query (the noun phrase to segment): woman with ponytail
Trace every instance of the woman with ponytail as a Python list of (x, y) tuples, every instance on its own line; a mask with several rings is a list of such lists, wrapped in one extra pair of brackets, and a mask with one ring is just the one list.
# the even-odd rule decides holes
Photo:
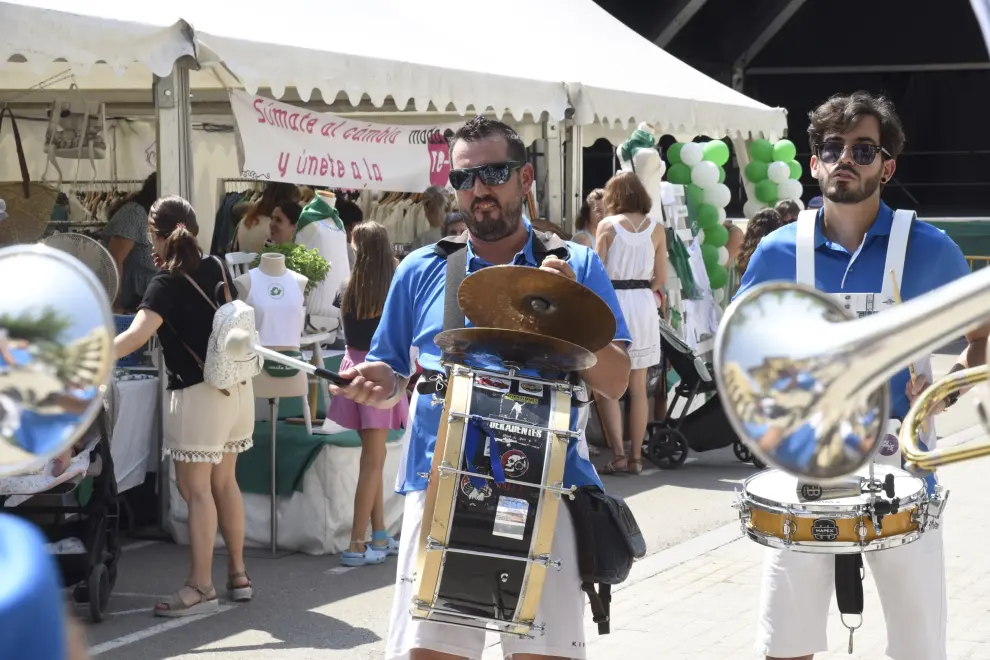
[[(212, 583), (212, 559), (218, 523), (228, 551), (227, 598), (241, 602), (253, 598), (252, 584), (246, 572), (243, 553), (245, 528), (244, 506), (235, 475), (236, 455), (251, 448), (254, 420), (253, 388), (250, 380), (222, 392), (204, 382), (202, 369), (216, 308), (225, 302), (223, 287), (231, 279), (220, 259), (204, 259), (196, 237), (199, 231), (193, 207), (181, 197), (171, 196), (156, 200), (148, 215), (148, 234), (159, 271), (148, 286), (131, 326), (115, 338), (116, 355), (123, 357), (142, 347), (156, 332), (161, 342), (171, 398), (164, 416), (164, 451), (174, 462), (178, 490), (188, 506), (191, 564), (189, 576), (183, 587), (155, 607), (154, 614), (173, 618), (218, 610), (217, 592)], [(230, 295), (236, 298), (236, 290), (230, 287)]]

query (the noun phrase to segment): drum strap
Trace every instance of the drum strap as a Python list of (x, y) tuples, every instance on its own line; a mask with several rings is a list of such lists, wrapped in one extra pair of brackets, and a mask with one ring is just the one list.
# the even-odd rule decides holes
[(854, 554), (835, 554), (835, 579), (836, 600), (840, 613), (851, 615), (861, 615), (864, 609), (863, 574), (864, 563), (861, 552)]

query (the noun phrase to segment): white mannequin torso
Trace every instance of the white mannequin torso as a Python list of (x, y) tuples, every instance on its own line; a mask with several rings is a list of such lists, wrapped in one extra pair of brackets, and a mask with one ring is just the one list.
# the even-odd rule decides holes
[[(301, 371), (291, 377), (279, 378), (273, 377), (263, 370), (253, 380), (254, 395), (258, 398), (274, 398), (304, 396), (307, 394), (308, 380), (306, 374)], [(308, 278), (286, 268), (284, 255), (276, 253), (265, 253), (261, 255), (259, 270), (268, 276), (277, 277), (290, 273), (299, 287), (300, 292), (304, 294)], [(234, 279), (234, 285), (238, 292), (239, 300), (247, 300), (251, 289), (251, 280), (250, 273), (246, 273)], [(265, 346), (274, 350), (296, 350), (298, 346)]]

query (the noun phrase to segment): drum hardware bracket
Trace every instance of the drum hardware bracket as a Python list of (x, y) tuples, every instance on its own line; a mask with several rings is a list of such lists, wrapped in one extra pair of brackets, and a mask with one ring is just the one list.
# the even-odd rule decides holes
[(562, 561), (551, 559), (549, 555), (540, 555), (532, 558), (518, 557), (504, 554), (445, 547), (444, 544), (431, 537), (428, 537), (426, 547), (427, 551), (445, 551), (451, 553), (485, 557), (522, 562), (529, 564), (540, 564), (547, 568), (553, 567), (560, 571)]
[[(565, 488), (562, 482), (556, 482), (549, 486), (527, 482), (506, 478), (503, 482), (526, 487), (544, 490), (559, 498), (560, 496), (565, 495), (574, 500), (574, 494), (576, 487)], [(458, 470), (445, 461), (437, 469), (441, 479), (455, 475), (481, 478), (487, 480), (494, 481), (494, 476), (463, 470)]]
[[(523, 639), (534, 639), (533, 635), (506, 630), (507, 626), (522, 626), (538, 632), (543, 636), (545, 632), (545, 624), (537, 624), (533, 622), (515, 622), (469, 615), (454, 611), (436, 608), (418, 598), (414, 604), (413, 608), (428, 611), (431, 615), (435, 614), (484, 622), (495, 626), (495, 629), (485, 628), (496, 632), (513, 635)], [(477, 627), (462, 622), (438, 619), (428, 615), (425, 619), (442, 624), (477, 629)]]
[[(457, 419), (467, 419), (473, 417), (480, 420), (491, 423), (504, 424), (511, 424), (514, 422), (510, 419), (502, 419), (483, 416), (477, 416), (465, 413), (451, 411), (448, 415), (448, 423), (452, 422)], [(548, 427), (541, 427), (530, 425), (524, 425), (543, 432), (548, 432), (555, 435), (562, 440), (568, 439), (572, 437), (578, 437), (581, 433), (569, 430), (561, 430)]]
[(850, 616), (858, 616), (858, 623), (854, 626), (847, 623), (845, 617), (848, 615), (840, 614), (840, 619), (843, 625), (849, 629), (848, 655), (853, 653), (853, 637), (856, 630), (862, 626), (863, 618), (861, 614), (849, 615)]

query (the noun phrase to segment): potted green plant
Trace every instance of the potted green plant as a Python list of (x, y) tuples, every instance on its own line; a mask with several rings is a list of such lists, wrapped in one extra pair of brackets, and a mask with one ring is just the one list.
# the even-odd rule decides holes
[(314, 287), (324, 281), (330, 270), (330, 263), (321, 255), (317, 249), (307, 249), (302, 245), (294, 243), (282, 243), (278, 244), (268, 244), (262, 249), (252, 264), (252, 268), (258, 267), (262, 253), (275, 253), (282, 254), (285, 258), (286, 268), (304, 276), (308, 279), (304, 294), (308, 296)]

